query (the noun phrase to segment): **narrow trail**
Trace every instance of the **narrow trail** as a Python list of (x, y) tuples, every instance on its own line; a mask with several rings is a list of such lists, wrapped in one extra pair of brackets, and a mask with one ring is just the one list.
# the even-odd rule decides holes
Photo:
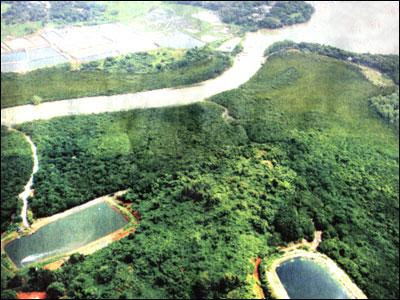
[(227, 121), (232, 121), (236, 119), (234, 118), (229, 114), (229, 110), (225, 107), (223, 105), (224, 110), (221, 116), (222, 116), (223, 119)]
[(8, 127), (9, 130), (21, 133), (30, 145), (32, 153), (33, 161), (33, 167), (31, 175), (28, 182), (27, 183), (24, 187), (24, 190), (18, 196), (23, 202), (23, 206), (21, 211), (21, 215), (20, 215), (22, 219), (23, 225), (26, 229), (30, 227), (29, 223), (27, 219), (28, 201), (28, 197), (33, 194), (32, 186), (33, 184), (33, 177), (35, 173), (39, 170), (39, 163), (37, 153), (37, 149), (33, 142), (32, 142), (31, 138), (24, 133), (11, 127)]
[(229, 114), (229, 112), (228, 108), (218, 103), (214, 102), (212, 102), (212, 103), (217, 105), (221, 107), (222, 109), (223, 107), (223, 111), (221, 115), (221, 118), (228, 122), (230, 122), (236, 120), (236, 119)]
[(253, 277), (256, 282), (253, 288), (254, 293), (257, 295), (257, 299), (265, 299), (265, 297), (263, 289), (261, 286), (261, 283), (259, 271), (260, 265), (262, 261), (262, 259), (261, 257), (257, 257), (257, 258), (254, 262), (254, 266)]
[(303, 247), (307, 247), (311, 250), (313, 251), (317, 251), (317, 249), (322, 240), (322, 231), (315, 231), (314, 233), (314, 237), (313, 241), (309, 242), (305, 239), (302, 239), (300, 242), (296, 243), (293, 242), (284, 247), (278, 247), (280, 251), (287, 252)]

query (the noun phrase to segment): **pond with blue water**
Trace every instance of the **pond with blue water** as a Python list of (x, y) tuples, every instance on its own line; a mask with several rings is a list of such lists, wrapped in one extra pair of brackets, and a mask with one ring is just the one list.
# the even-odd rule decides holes
[(290, 298), (297, 299), (347, 299), (351, 298), (343, 287), (326, 269), (310, 259), (299, 258), (296, 258), (283, 262), (276, 270), (280, 280)]

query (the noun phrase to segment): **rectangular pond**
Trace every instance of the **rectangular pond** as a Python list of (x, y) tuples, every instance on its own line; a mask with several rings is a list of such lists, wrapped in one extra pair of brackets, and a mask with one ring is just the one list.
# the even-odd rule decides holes
[(290, 298), (295, 299), (347, 299), (351, 298), (339, 282), (331, 276), (329, 272), (312, 260), (300, 258), (295, 258), (281, 264), (276, 270), (280, 280), (287, 292)]
[(171, 33), (163, 35), (161, 35), (157, 40), (157, 44), (162, 47), (169, 48), (184, 49), (188, 49), (196, 47), (201, 47), (205, 45), (205, 43), (190, 36), (184, 33), (178, 31)]
[(1, 56), (1, 62), (3, 63), (18, 62), (23, 61), (27, 59), (27, 55), (25, 51), (17, 51), (19, 52), (15, 52), (3, 54)]
[(5, 246), (5, 251), (17, 267), (22, 267), (45, 258), (65, 253), (94, 241), (119, 229), (128, 223), (121, 214), (104, 202), (101, 202), (50, 223), (40, 228), (34, 233), (14, 240)]
[(16, 61), (18, 62), (3, 63), (2, 61), (1, 66), (1, 72), (16, 72), (23, 71), (27, 69), (27, 61)]

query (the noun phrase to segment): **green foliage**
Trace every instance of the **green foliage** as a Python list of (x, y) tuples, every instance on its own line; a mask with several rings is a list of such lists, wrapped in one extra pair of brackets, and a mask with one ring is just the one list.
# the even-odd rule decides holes
[(37, 105), (38, 105), (42, 102), (42, 98), (40, 96), (34, 95), (32, 98), (32, 104)]
[(52, 21), (63, 24), (75, 23), (77, 22), (94, 20), (100, 16), (101, 16), (105, 9), (103, 5), (89, 1), (54, 1), (47, 8), (46, 3), (31, 1), (12, 1), (8, 4), (12, 4), (8, 8), (2, 15), (2, 22), (4, 19), (5, 25), (39, 21), (45, 23)]
[[(270, 152), (270, 157), (294, 171), (298, 180), (294, 197), (284, 199), (299, 212), (306, 207), (308, 218), (291, 227), (298, 230), (307, 228), (308, 233), (312, 230), (311, 218), (316, 228), (324, 231), (321, 250), (337, 261), (370, 298), (398, 298), (398, 250), (398, 197), (399, 193), (398, 142), (397, 134), (377, 119), (368, 107), (368, 98), (379, 93), (380, 89), (367, 82), (355, 67), (332, 59), (311, 54), (293, 53), (283, 53), (270, 57), (267, 64), (247, 83), (241, 89), (215, 96), (213, 100), (225, 106), (246, 130), (248, 137), (258, 143), (271, 143), (280, 148), (282, 152)], [(279, 86), (269, 84), (289, 68), (296, 68), (298, 76), (295, 82)], [(276, 243), (277, 238), (274, 234), (269, 243)]]
[(6, 127), (2, 126), (1, 129), (1, 232), (5, 231), (10, 222), (19, 222), (20, 220), (17, 214), (19, 204), (18, 194), (23, 191), (25, 185), (29, 179), (32, 170), (33, 162), (30, 146), (21, 133), (13, 131), (9, 131)]
[[(162, 110), (152, 109), (143, 111), (137, 110), (131, 112), (93, 116), (76, 116), (66, 122), (64, 118), (58, 118), (51, 121), (43, 121), (22, 125), (23, 130), (32, 134), (33, 140), (41, 150), (40, 168), (34, 178), (35, 197), (30, 200), (30, 206), (36, 216), (47, 216), (85, 202), (90, 199), (122, 189), (135, 182), (146, 190), (155, 175), (154, 170), (161, 170), (162, 165), (171, 170), (177, 170), (190, 165), (192, 155), (199, 158), (208, 154), (209, 148), (215, 149), (221, 143), (220, 138), (237, 143), (247, 140), (245, 134), (234, 126), (228, 126), (224, 121), (219, 119), (222, 110), (214, 104), (191, 105), (187, 108), (170, 108)], [(231, 136), (235, 130), (243, 135)], [(83, 178), (78, 174), (93, 174)], [(49, 139), (42, 139), (41, 136), (53, 137)], [(209, 145), (210, 138), (215, 142)], [(141, 179), (143, 172), (147, 175)]]
[(275, 230), (281, 235), (283, 241), (288, 242), (298, 241), (299, 239), (304, 237), (310, 241), (313, 239), (314, 235), (315, 229), (314, 225), (311, 220), (308, 216), (306, 211), (298, 212), (295, 205), (291, 204), (284, 204), (280, 208), (275, 216), (274, 221)]
[[(30, 103), (33, 95), (40, 94), (44, 102), (65, 99), (102, 95), (109, 95), (185, 85), (199, 82), (218, 76), (231, 65), (231, 60), (229, 55), (203, 48), (195, 48), (186, 51), (180, 59), (174, 59), (172, 51), (164, 50), (163, 63), (158, 55), (146, 53), (136, 53), (117, 58), (111, 57), (104, 60), (82, 64), (79, 70), (71, 70), (68, 65), (64, 65), (36, 70), (25, 74), (7, 73), (1, 73), (1, 108)], [(45, 82), (51, 82), (51, 84), (42, 84)]]
[(295, 207), (285, 205), (280, 208), (277, 213), (274, 220), (275, 229), (281, 234), (283, 240), (287, 242), (293, 241), (297, 241), (298, 239), (302, 237), (302, 230), (301, 230), (299, 217), (297, 211)]
[(378, 70), (390, 77), (398, 86), (399, 82), (399, 56), (391, 54), (387, 55), (381, 54), (374, 54), (366, 53), (360, 54), (344, 50), (330, 46), (313, 43), (304, 43), (306, 42), (297, 43), (286, 40), (285, 41), (277, 42), (272, 45), (265, 51), (265, 56), (276, 52), (283, 51), (287, 49), (297, 49), (306, 52), (311, 52), (336, 58), (342, 60), (349, 60), (354, 63), (364, 65)]
[(70, 23), (86, 21), (92, 21), (97, 19), (102, 16), (105, 10), (104, 4), (88, 1), (56, 1), (53, 3), (51, 3), (49, 15), (50, 20), (60, 23)]
[(63, 283), (59, 282), (53, 282), (48, 286), (46, 291), (48, 296), (52, 299), (57, 299), (64, 295), (65, 293), (65, 288)]
[(399, 131), (399, 95), (398, 90), (397, 92), (385, 96), (381, 95), (376, 96), (369, 99), (369, 103), (372, 108), (385, 120), (389, 123), (393, 125)]
[(3, 290), (2, 288), (1, 293), (1, 299), (17, 299), (17, 296), (15, 291), (9, 289), (7, 290)]
[(243, 46), (241, 42), (237, 44), (234, 48), (231, 53), (232, 56), (235, 56), (243, 51), (244, 47), (243, 49)]
[(203, 7), (217, 12), (223, 22), (232, 24), (241, 25), (245, 28), (252, 30), (255, 30), (259, 28), (269, 28), (273, 29), (282, 27), (286, 25), (291, 25), (308, 21), (310, 19), (314, 9), (311, 5), (302, 1), (219, 1), (173, 1), (179, 4), (183, 4)]
[(55, 280), (55, 275), (52, 271), (45, 269), (41, 269), (33, 267), (30, 267), (27, 272), (28, 280), (27, 284), (28, 290), (35, 291), (40, 291), (47, 290), (47, 289)]
[[(282, 53), (271, 57), (252, 79), (238, 89), (217, 95), (208, 102), (186, 106), (59, 118), (20, 125), (21, 129), (31, 135), (38, 148), (42, 163), (34, 182), (35, 196), (30, 202), (35, 215), (50, 215), (104, 194), (130, 188), (124, 201), (141, 214), (141, 220), (135, 233), (83, 259), (71, 258), (51, 279), (64, 284), (67, 298), (252, 298), (252, 287), (246, 277), (253, 272), (250, 257), (270, 257), (276, 246), (294, 239), (311, 238), (313, 229), (323, 230), (323, 240), (319, 249), (339, 263), (369, 298), (398, 298), (399, 178), (399, 157), (398, 138), (395, 132), (376, 118), (368, 106), (368, 99), (380, 93), (380, 89), (367, 81), (356, 67), (334, 59), (310, 53)], [(236, 120), (228, 123), (221, 117), (223, 110), (224, 105)], [(42, 280), (42, 285), (47, 289), (49, 281)], [(30, 285), (33, 280), (29, 280), (18, 287)]]

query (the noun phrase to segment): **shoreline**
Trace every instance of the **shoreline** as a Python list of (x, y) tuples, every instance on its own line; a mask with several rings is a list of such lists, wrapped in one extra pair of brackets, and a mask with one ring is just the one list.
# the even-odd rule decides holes
[(312, 252), (299, 249), (291, 250), (285, 253), (280, 257), (274, 260), (267, 268), (266, 275), (269, 289), (274, 298), (281, 299), (290, 299), (276, 271), (276, 270), (282, 263), (297, 258), (304, 258), (313, 261), (328, 271), (328, 272), (335, 280), (339, 282), (349, 296), (353, 299), (368, 299), (367, 297), (350, 278), (334, 261), (324, 254), (316, 252)]
[(2, 238), (1, 249), (1, 253), (6, 255), (6, 258), (16, 270), (21, 269), (22, 268), (17, 267), (5, 251), (5, 246), (9, 243), (21, 236), (31, 235), (44, 226), (51, 223), (102, 202), (106, 203), (113, 209), (117, 210), (118, 212), (127, 222), (123, 227), (97, 239), (89, 243), (61, 254), (50, 256), (34, 262), (30, 265), (41, 264), (47, 261), (52, 261), (44, 266), (50, 269), (55, 269), (61, 266), (64, 261), (68, 260), (69, 256), (74, 253), (80, 253), (84, 255), (92, 254), (92, 253), (105, 247), (113, 242), (123, 238), (136, 230), (137, 219), (130, 211), (121, 204), (117, 202), (116, 198), (126, 193), (128, 190), (123, 190), (114, 193), (108, 194), (92, 200), (83, 204), (54, 215), (36, 220), (31, 226), (24, 231), (21, 235), (14, 231), (8, 234)]
[(38, 230), (42, 227), (48, 224), (75, 213), (95, 205), (104, 201), (110, 201), (111, 204), (117, 205), (112, 200), (118, 196), (122, 195), (128, 191), (123, 189), (123, 191), (119, 191), (115, 193), (108, 194), (94, 199), (64, 211), (51, 216), (37, 219), (31, 226), (27, 234), (32, 234)]
[[(372, 19), (366, 18), (355, 19), (352, 14), (348, 14), (349, 8), (356, 9), (362, 4), (341, 2), (331, 3), (318, 2), (313, 4), (316, 10), (313, 16), (308, 22), (273, 30), (261, 29), (255, 32), (247, 32), (243, 40), (243, 51), (236, 55), (233, 61), (233, 65), (217, 77), (200, 82), (193, 86), (175, 87), (115, 95), (86, 97), (45, 102), (38, 105), (29, 104), (5, 108), (1, 109), (1, 125), (12, 125), (39, 120), (46, 120), (56, 117), (76, 115), (82, 115), (150, 108), (186, 105), (202, 101), (219, 93), (237, 88), (248, 81), (261, 67), (265, 63), (264, 50), (277, 41), (290, 40), (297, 42), (304, 42), (324, 44), (357, 53), (398, 54), (399, 50), (398, 42), (389, 41), (382, 36), (382, 28), (378, 27), (371, 31), (366, 25)], [(375, 11), (375, 4), (367, 6), (363, 5), (364, 11)], [(329, 12), (329, 16), (334, 18), (330, 22), (326, 22), (327, 7)], [(386, 4), (385, 9), (390, 12), (393, 5)], [(350, 24), (355, 27), (353, 31), (347, 29)], [(385, 26), (387, 18), (380, 19)], [(372, 42), (371, 36), (378, 38)], [(350, 42), (343, 44), (343, 40)], [(327, 35), (327, 31), (333, 33)]]

